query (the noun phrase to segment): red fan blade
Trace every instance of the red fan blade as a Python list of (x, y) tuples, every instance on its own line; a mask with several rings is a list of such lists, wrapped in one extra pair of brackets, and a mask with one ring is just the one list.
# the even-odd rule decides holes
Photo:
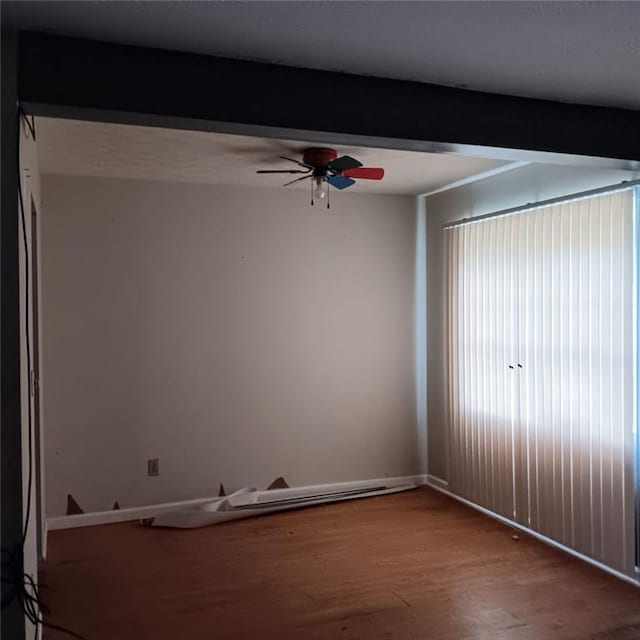
[(357, 179), (362, 179), (381, 180), (384, 176), (384, 168), (359, 167), (342, 171), (341, 174), (345, 177)]

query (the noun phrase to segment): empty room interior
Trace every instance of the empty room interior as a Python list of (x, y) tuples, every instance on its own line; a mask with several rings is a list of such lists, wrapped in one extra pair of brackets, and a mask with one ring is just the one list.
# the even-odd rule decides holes
[[(407, 107), (405, 124), (384, 125), (385, 103), (372, 115), (360, 115), (360, 95), (385, 93), (387, 81), (343, 66), (308, 72), (274, 50), (267, 64), (245, 52), (235, 67), (230, 50), (188, 53), (185, 45), (149, 39), (113, 45), (88, 12), (63, 31), (65, 2), (33, 3), (40, 15), (15, 2), (3, 15), (19, 29), (13, 124), (15, 173), (3, 173), (3, 225), (5, 229), (5, 186), (12, 177), (15, 252), (3, 233), (3, 268), (15, 257), (15, 351), (3, 333), (3, 367), (16, 364), (17, 449), (12, 462), (3, 419), (3, 502), (11, 468), (18, 478), (17, 543), (12, 548), (3, 506), (3, 616), (16, 615), (16, 637), (103, 639), (383, 639), (626, 640), (640, 638), (640, 439), (638, 432), (640, 161), (639, 145), (636, 97), (583, 108), (564, 95), (522, 97), (501, 107), (499, 87), (454, 85), (440, 99), (441, 138), (411, 128), (424, 103), (412, 97), (417, 79), (400, 77), (393, 96)], [(117, 3), (102, 14), (141, 19), (155, 11), (169, 20), (217, 9), (222, 23), (248, 16), (241, 3), (200, 3), (178, 10), (175, 3)], [(279, 95), (306, 95), (314, 117), (279, 116)], [(485, 132), (459, 135), (467, 97), (478, 105)], [(274, 85), (274, 95), (248, 105), (244, 77)], [(218, 78), (212, 101), (185, 102), (207, 76)], [(423, 3), (344, 3), (346, 11), (384, 11)], [(253, 3), (267, 12), (289, 8), (303, 23), (317, 2), (305, 9), (290, 3)], [(612, 112), (617, 121), (585, 141), (586, 122), (607, 122)], [(512, 106), (542, 119), (510, 118)], [(64, 35), (41, 34), (48, 21)], [(331, 112), (345, 109), (344, 125)], [(447, 122), (447, 104), (458, 110)]]

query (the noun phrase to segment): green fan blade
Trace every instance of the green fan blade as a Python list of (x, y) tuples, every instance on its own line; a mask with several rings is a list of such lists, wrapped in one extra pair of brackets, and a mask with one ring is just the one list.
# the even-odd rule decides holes
[(362, 163), (355, 159), (349, 156), (344, 155), (340, 157), (333, 161), (329, 163), (328, 168), (337, 171), (344, 171), (349, 169), (353, 169), (362, 166)]

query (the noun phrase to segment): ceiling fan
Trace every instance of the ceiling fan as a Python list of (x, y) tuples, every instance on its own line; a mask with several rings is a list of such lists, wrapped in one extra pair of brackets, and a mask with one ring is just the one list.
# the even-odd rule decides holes
[(273, 170), (257, 170), (258, 174), (305, 174), (301, 177), (296, 178), (282, 185), (287, 186), (307, 179), (311, 179), (311, 205), (314, 205), (314, 196), (319, 199), (327, 198), (327, 208), (330, 208), (329, 199), (329, 186), (342, 190), (354, 185), (357, 179), (382, 180), (385, 169), (379, 168), (364, 167), (362, 163), (348, 155), (344, 155), (339, 157), (335, 149), (315, 147), (303, 151), (302, 161), (281, 155), (280, 158), (295, 163), (301, 169)]

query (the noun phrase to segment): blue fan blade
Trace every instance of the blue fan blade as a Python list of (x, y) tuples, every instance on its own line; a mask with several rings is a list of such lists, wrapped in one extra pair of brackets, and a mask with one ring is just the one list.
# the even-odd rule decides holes
[(341, 190), (349, 187), (356, 183), (356, 181), (352, 179), (339, 175), (332, 176), (327, 176), (327, 181), (334, 187)]

